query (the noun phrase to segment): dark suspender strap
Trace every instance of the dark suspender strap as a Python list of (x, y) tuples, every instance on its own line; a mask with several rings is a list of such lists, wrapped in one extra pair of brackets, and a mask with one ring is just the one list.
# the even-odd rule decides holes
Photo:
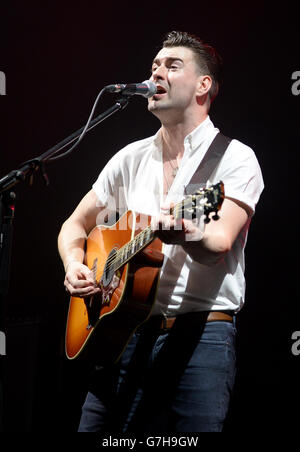
[(198, 188), (205, 186), (207, 182), (210, 178), (212, 174), (217, 167), (221, 160), (226, 150), (232, 139), (224, 135), (219, 132), (214, 139), (208, 149), (200, 163), (197, 169), (193, 175), (189, 183), (185, 189), (185, 194), (189, 195), (190, 194), (195, 193)]

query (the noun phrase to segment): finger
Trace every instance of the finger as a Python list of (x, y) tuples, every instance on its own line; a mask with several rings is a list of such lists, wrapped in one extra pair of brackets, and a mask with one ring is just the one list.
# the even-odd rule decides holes
[(194, 227), (193, 223), (189, 220), (184, 219), (182, 220), (183, 230), (187, 233), (191, 232), (194, 228)]
[(170, 215), (171, 212), (175, 205), (172, 201), (171, 203), (163, 203), (160, 207), (160, 211), (161, 209), (162, 213)]
[(65, 285), (66, 290), (73, 296), (80, 297), (86, 297), (98, 294), (101, 291), (99, 287), (89, 287), (77, 288), (73, 287), (70, 283), (66, 282)]
[(173, 218), (173, 227), (176, 231), (180, 231), (184, 230), (184, 226), (183, 219), (181, 218)]
[(163, 204), (165, 205), (161, 205), (160, 210), (162, 214), (166, 215), (170, 215), (171, 207), (171, 205), (169, 204)]
[(152, 217), (151, 220), (150, 226), (152, 231), (157, 231), (158, 229), (158, 218), (156, 217)]
[(69, 279), (74, 278), (74, 277), (78, 279), (86, 279), (92, 281), (94, 280), (93, 274), (91, 270), (85, 265), (75, 261), (75, 262), (70, 264), (67, 268), (68, 268), (66, 275)]
[(77, 275), (73, 276), (74, 275), (68, 275), (67, 273), (66, 278), (66, 280), (69, 284), (75, 288), (79, 288), (92, 287), (95, 285), (94, 281), (90, 279), (78, 279)]
[(204, 231), (200, 228), (194, 225), (194, 223), (190, 220), (183, 220), (185, 236), (186, 236), (186, 241), (198, 241), (202, 240), (204, 233)]
[(78, 273), (78, 276), (79, 278), (84, 280), (85, 279), (89, 281), (94, 282), (94, 277), (93, 272), (86, 266), (84, 265), (83, 264)]

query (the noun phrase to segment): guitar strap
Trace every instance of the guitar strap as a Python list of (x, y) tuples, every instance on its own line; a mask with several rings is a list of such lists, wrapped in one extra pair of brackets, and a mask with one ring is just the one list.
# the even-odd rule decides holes
[(205, 186), (207, 182), (218, 165), (232, 139), (219, 132), (214, 139), (206, 152), (197, 169), (193, 175), (189, 183), (185, 188), (185, 194), (188, 195), (195, 193), (198, 188)]

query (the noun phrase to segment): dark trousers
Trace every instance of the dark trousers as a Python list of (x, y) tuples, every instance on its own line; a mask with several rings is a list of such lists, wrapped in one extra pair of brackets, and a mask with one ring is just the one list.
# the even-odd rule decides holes
[(161, 335), (146, 327), (140, 328), (129, 343), (118, 364), (108, 368), (96, 367), (88, 394), (82, 409), (79, 432), (133, 432), (138, 433), (161, 432), (209, 432), (222, 431), (224, 421), (227, 413), (235, 376), (235, 323), (216, 321), (207, 323), (194, 313), (187, 316), (183, 315), (178, 318), (170, 331)]

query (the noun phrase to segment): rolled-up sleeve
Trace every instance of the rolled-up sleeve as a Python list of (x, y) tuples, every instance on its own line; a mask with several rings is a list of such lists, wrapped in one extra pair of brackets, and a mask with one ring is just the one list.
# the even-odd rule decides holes
[(225, 190), (225, 196), (231, 198), (235, 199), (247, 205), (251, 210), (253, 214), (261, 194), (264, 188), (264, 182), (260, 166), (253, 150), (237, 140), (232, 140), (227, 150), (215, 175), (215, 179), (224, 181)]

